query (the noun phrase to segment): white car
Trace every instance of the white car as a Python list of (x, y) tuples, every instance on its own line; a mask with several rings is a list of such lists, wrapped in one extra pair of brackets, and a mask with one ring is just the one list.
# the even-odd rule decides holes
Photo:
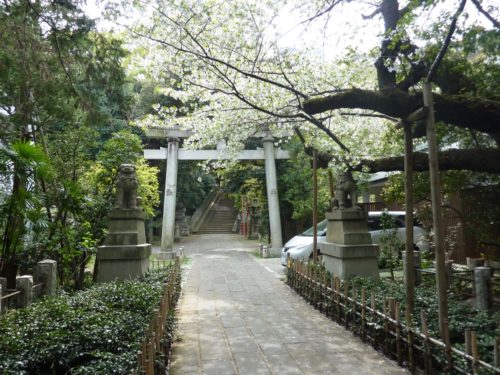
[[(294, 237), (287, 242), (282, 249), (281, 254), (281, 265), (286, 266), (288, 253), (293, 260), (306, 260), (311, 257), (313, 249), (313, 228), (311, 227), (301, 234)], [(368, 213), (368, 228), (374, 244), (380, 244), (380, 240), (383, 233), (381, 226), (381, 219), (383, 211), (372, 211)], [(405, 243), (405, 211), (388, 211), (388, 214), (394, 217), (397, 228), (397, 232), (398, 237), (403, 244)], [(422, 227), (414, 225), (414, 246), (420, 250), (428, 250), (429, 246), (426, 232)], [(318, 235), (317, 240), (318, 243), (326, 242), (327, 222), (326, 219), (318, 223), (317, 228)]]

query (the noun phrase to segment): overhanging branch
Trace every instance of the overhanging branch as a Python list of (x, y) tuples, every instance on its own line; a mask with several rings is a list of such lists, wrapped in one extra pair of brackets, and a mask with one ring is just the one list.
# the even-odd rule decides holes
[[(457, 170), (467, 170), (476, 172), (493, 173), (497, 174), (500, 173), (500, 163), (497, 162), (500, 160), (500, 149), (450, 149), (440, 152), (438, 155), (440, 171)], [(404, 160), (402, 156), (377, 159), (375, 160), (363, 160), (351, 169), (355, 171), (360, 171), (368, 169), (370, 173), (381, 172), (404, 171)], [(420, 172), (427, 171), (429, 167), (428, 160), (428, 155), (425, 153), (414, 153), (413, 160), (414, 166), (414, 170)]]
[[(378, 91), (358, 89), (351, 89), (332, 95), (309, 99), (302, 103), (303, 110), (309, 114), (316, 114), (338, 109), (353, 108), (372, 110), (391, 117), (404, 118), (419, 108), (423, 106), (421, 93), (409, 94), (397, 89), (391, 89)], [(474, 129), (489, 134), (498, 142), (500, 138), (500, 102), (491, 100), (473, 98), (457, 95), (444, 95), (434, 94), (435, 105), (435, 115), (436, 121), (440, 121), (463, 128)]]

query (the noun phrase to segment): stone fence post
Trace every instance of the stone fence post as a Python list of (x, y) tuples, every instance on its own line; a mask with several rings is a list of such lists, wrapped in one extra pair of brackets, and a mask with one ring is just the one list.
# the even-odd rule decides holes
[[(414, 277), (414, 282), (416, 286), (420, 285), (421, 284), (421, 280), (422, 278), (420, 270), (421, 266), (421, 256), (420, 251), (413, 251)], [(408, 270), (407, 272), (406, 265), (406, 251), (402, 251), (402, 260), (404, 272), (403, 274), (404, 278), (404, 282), (406, 285), (407, 276)]]
[(53, 260), (46, 259), (41, 261), (37, 263), (35, 271), (35, 284), (43, 283), (41, 291), (41, 295), (47, 295), (51, 296), (56, 294), (57, 280), (57, 262)]
[(476, 267), (474, 270), (474, 278), (475, 290), (476, 306), (478, 309), (485, 310), (489, 309), (490, 299), (490, 291), (491, 267)]
[(16, 304), (18, 308), (21, 308), (29, 306), (31, 304), (32, 298), (33, 276), (29, 275), (25, 275), (16, 277), (16, 290), (21, 292), (16, 299)]

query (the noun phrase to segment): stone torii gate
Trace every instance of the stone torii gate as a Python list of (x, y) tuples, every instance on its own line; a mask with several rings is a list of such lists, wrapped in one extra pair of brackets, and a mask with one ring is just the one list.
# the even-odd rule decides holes
[[(167, 139), (168, 145), (167, 149), (144, 149), (144, 157), (148, 160), (166, 160), (166, 178), (165, 183), (161, 246), (162, 255), (166, 258), (173, 255), (177, 178), (177, 172), (178, 160), (215, 160), (227, 158), (225, 154), (225, 144), (219, 143), (216, 150), (197, 150), (179, 149), (179, 139), (189, 137), (191, 132), (179, 129), (151, 127), (146, 130), (146, 136), (152, 138)], [(269, 133), (263, 137), (263, 149), (240, 151), (234, 159), (241, 160), (265, 160), (265, 167), (271, 241), (270, 256), (279, 256), (282, 245), (281, 225), (277, 184), (277, 179), (275, 159), (289, 159), (289, 151), (274, 148), (274, 139)]]

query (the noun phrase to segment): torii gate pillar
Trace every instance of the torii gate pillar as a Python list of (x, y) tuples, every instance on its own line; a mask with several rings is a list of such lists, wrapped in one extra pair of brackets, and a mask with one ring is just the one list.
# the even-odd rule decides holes
[(277, 184), (277, 177), (275, 159), (274, 137), (269, 136), (263, 137), (263, 144), (265, 160), (266, 181), (269, 215), (270, 229), (271, 243), (270, 256), (275, 257), (280, 256), (282, 245), (282, 239), (281, 222)]
[[(166, 174), (163, 217), (162, 226), (161, 250), (160, 257), (165, 258), (173, 256), (173, 251), (177, 179), (177, 170), (178, 160), (216, 160), (225, 156), (223, 147), (216, 150), (189, 150), (179, 149), (179, 139), (189, 137), (192, 132), (173, 128), (153, 128), (146, 129), (146, 135), (151, 138), (168, 139), (168, 149), (152, 150), (144, 150), (145, 158), (149, 160), (167, 160), (166, 164), (167, 168)], [(266, 182), (269, 213), (271, 242), (270, 256), (280, 256), (282, 245), (281, 220), (279, 207), (276, 166), (275, 159), (289, 159), (288, 151), (274, 148), (274, 138), (267, 134), (263, 139), (263, 149), (241, 151), (235, 158), (239, 160), (265, 160)]]
[(168, 142), (166, 166), (166, 174), (164, 196), (164, 204), (162, 225), (161, 246), (161, 251), (164, 252), (163, 257), (168, 257), (168, 253), (173, 251), (175, 220), (176, 198), (177, 181), (178, 159), (178, 154), (179, 138), (171, 137), (173, 138), (168, 138)]

